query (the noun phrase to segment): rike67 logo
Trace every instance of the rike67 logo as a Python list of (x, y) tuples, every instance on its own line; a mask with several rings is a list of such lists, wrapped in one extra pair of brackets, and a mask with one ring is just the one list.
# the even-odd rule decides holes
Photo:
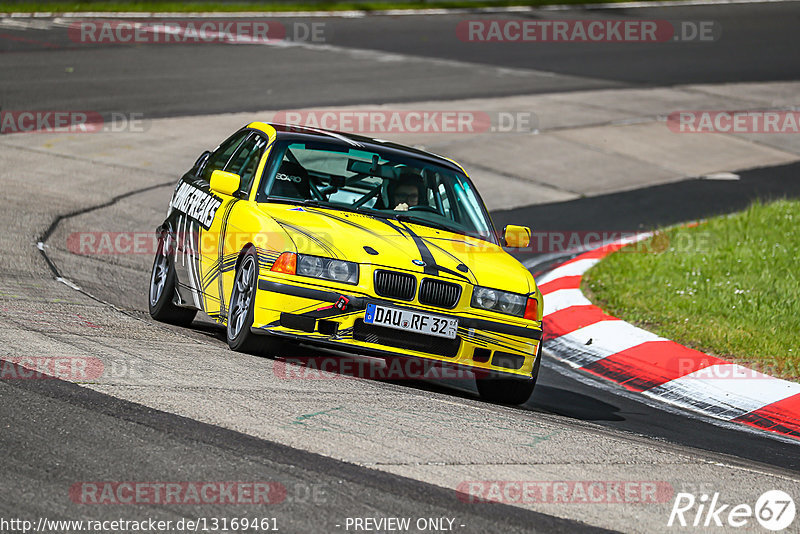
[(754, 506), (745, 503), (739, 504), (729, 504), (722, 501), (718, 492), (710, 496), (704, 492), (698, 499), (693, 493), (678, 493), (675, 498), (667, 526), (712, 528), (713, 527), (739, 528), (744, 527), (757, 528), (753, 520), (768, 530), (776, 532), (784, 530), (793, 524), (796, 513), (795, 503), (790, 495), (780, 490), (770, 490), (761, 495), (756, 501)]

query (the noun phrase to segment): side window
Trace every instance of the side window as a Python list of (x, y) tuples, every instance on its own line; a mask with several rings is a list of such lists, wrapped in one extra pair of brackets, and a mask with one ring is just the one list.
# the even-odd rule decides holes
[(439, 183), (439, 192), (442, 202), (442, 207), (445, 215), (452, 219), (455, 219), (451, 211), (450, 197), (444, 183)]
[(236, 149), (249, 133), (247, 130), (235, 134), (220, 145), (210, 156), (200, 177), (206, 180), (210, 180), (211, 175), (214, 170), (223, 170)]
[(267, 139), (258, 134), (253, 133), (239, 148), (225, 168), (226, 171), (241, 175), (241, 182), (240, 191), (249, 193), (257, 168), (265, 149), (267, 145)]

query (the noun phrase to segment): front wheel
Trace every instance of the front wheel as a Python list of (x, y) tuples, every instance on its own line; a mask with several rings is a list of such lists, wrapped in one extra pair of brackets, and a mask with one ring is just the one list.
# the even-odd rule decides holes
[(173, 300), (175, 293), (175, 283), (176, 277), (174, 265), (169, 255), (171, 234), (167, 232), (164, 236), (160, 237), (151, 273), (149, 293), (149, 312), (152, 318), (158, 321), (186, 327), (191, 324), (197, 312), (195, 309), (179, 307), (174, 304)]
[(227, 323), (227, 340), (230, 348), (239, 352), (252, 352), (258, 348), (259, 340), (250, 330), (253, 325), (258, 276), (258, 263), (255, 251), (250, 248), (245, 254), (236, 272), (229, 308)]
[(487, 401), (505, 404), (518, 405), (525, 403), (531, 396), (534, 390), (538, 377), (542, 355), (542, 343), (540, 341), (534, 366), (532, 372), (532, 377), (528, 379), (526, 378), (476, 378), (476, 385), (481, 398)]

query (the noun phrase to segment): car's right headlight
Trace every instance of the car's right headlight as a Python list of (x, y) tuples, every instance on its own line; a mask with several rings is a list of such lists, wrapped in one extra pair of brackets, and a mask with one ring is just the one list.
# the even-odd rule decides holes
[(475, 286), (473, 290), (471, 302), (472, 307), (506, 314), (529, 319), (536, 320), (536, 311), (538, 302), (534, 299), (520, 294), (498, 290), (481, 286)]

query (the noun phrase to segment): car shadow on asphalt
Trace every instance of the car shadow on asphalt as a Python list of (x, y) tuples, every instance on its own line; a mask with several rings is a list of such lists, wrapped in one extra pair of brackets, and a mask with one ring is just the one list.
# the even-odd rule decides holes
[[(315, 379), (360, 379), (391, 384), (419, 392), (435, 393), (452, 397), (531, 412), (545, 413), (585, 421), (624, 421), (619, 407), (568, 388), (569, 384), (559, 387), (561, 379), (558, 373), (548, 372), (547, 366), (543, 367), (538, 383), (530, 400), (523, 405), (515, 406), (490, 403), (479, 398), (473, 377), (456, 372), (456, 376), (446, 372), (434, 378), (417, 378), (406, 375), (398, 377), (398, 369), (402, 375), (407, 366), (395, 366), (380, 359), (329, 350), (277, 339), (275, 350), (250, 353), (255, 357), (267, 358), (275, 362), (276, 375), (296, 379), (300, 378)], [(191, 331), (226, 345), (226, 329), (201, 315), (192, 323)], [(399, 358), (411, 362), (415, 360)]]
[(535, 389), (532, 397), (525, 406), (534, 409), (566, 417), (588, 421), (623, 421), (625, 418), (619, 414), (619, 407), (599, 400), (593, 397), (565, 389), (542, 384), (538, 384)]

